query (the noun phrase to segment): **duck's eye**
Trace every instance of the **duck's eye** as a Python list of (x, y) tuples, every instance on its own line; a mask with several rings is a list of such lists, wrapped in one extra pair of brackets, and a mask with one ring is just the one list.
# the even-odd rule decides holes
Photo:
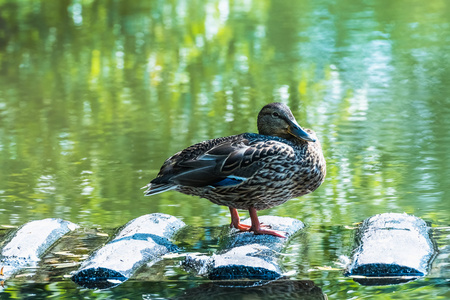
[(273, 112), (272, 115), (272, 117), (276, 118), (280, 117), (280, 114), (277, 112)]

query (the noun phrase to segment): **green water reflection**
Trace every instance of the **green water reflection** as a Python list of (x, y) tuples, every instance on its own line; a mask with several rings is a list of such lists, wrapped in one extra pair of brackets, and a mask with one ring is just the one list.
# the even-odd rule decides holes
[[(19, 225), (33, 219), (59, 217), (90, 227), (113, 228), (145, 213), (160, 212), (176, 215), (192, 226), (220, 226), (229, 223), (228, 210), (204, 200), (171, 192), (144, 198), (140, 189), (155, 175), (165, 158), (189, 145), (205, 139), (256, 130), (256, 114), (264, 104), (274, 101), (285, 102), (291, 107), (301, 125), (315, 130), (322, 142), (328, 167), (327, 179), (316, 192), (262, 213), (299, 218), (320, 233), (321, 226), (350, 225), (377, 213), (390, 212), (408, 212), (440, 226), (449, 224), (450, 174), (450, 25), (450, 2), (445, 0), (421, 1), (357, 0), (331, 1), (234, 1), (218, 0), (142, 1), (48, 0), (34, 1), (0, 0), (0, 224)], [(325, 257), (313, 265), (327, 264)]]

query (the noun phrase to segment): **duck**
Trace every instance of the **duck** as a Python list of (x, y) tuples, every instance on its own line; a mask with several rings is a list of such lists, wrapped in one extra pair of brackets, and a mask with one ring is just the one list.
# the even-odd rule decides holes
[[(178, 152), (165, 161), (156, 177), (146, 185), (144, 194), (148, 196), (172, 190), (185, 194), (205, 198), (215, 204), (228, 207), (231, 215), (231, 227), (240, 231), (271, 235), (283, 238), (287, 238), (287, 233), (271, 229), (269, 225), (261, 224), (256, 212), (280, 205), (293, 198), (299, 197), (315, 191), (323, 182), (326, 175), (326, 164), (321, 145), (314, 131), (300, 127), (288, 106), (282, 103), (274, 102), (266, 105), (261, 109), (257, 117), (258, 133), (245, 133), (203, 141)], [(242, 224), (237, 209), (249, 210), (251, 225)]]

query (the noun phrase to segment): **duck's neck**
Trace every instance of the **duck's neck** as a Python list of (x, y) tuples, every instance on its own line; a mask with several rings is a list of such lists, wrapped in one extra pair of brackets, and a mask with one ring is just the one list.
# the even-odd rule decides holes
[(304, 140), (303, 140), (293, 136), (289, 134), (285, 135), (271, 135), (277, 137), (282, 138), (289, 141), (290, 142), (296, 145), (305, 145), (309, 142)]

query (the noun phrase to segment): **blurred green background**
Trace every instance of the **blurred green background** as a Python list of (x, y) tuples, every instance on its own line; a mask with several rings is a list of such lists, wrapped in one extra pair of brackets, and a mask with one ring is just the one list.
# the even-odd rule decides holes
[(145, 198), (140, 189), (156, 175), (164, 160), (179, 150), (202, 140), (256, 130), (256, 114), (265, 103), (280, 101), (289, 105), (301, 126), (314, 129), (322, 143), (327, 164), (327, 179), (316, 192), (261, 213), (298, 218), (319, 233), (324, 226), (350, 225), (378, 213), (405, 212), (422, 218), (436, 226), (448, 225), (450, 219), (450, 2), (446, 0), (421, 1), (415, 0), (270, 1), (196, 0), (191, 1), (47, 0), (36, 1), (0, 0), (0, 224), (16, 226), (35, 219), (58, 217), (89, 227), (113, 228), (143, 214), (159, 212), (175, 215), (191, 226), (223, 226), (229, 223), (229, 211), (204, 199), (169, 192)]
[(269, 213), (300, 218), (311, 224), (350, 224), (380, 212), (408, 212), (438, 223), (448, 223), (450, 187), (450, 29), (450, 3), (444, 1), (253, 1), (0, 1), (0, 178), (1, 224), (20, 224), (29, 220), (47, 217), (59, 217), (87, 225), (116, 226), (145, 213), (162, 212), (176, 215), (193, 225), (220, 225), (227, 221), (227, 210), (200, 199), (172, 192), (144, 198), (140, 188), (156, 175), (164, 160), (174, 153), (192, 144), (206, 139), (256, 130), (256, 115), (264, 104), (274, 101), (285, 102), (290, 106), (301, 125), (315, 130), (322, 142), (328, 165), (327, 181), (314, 193), (274, 209)]

